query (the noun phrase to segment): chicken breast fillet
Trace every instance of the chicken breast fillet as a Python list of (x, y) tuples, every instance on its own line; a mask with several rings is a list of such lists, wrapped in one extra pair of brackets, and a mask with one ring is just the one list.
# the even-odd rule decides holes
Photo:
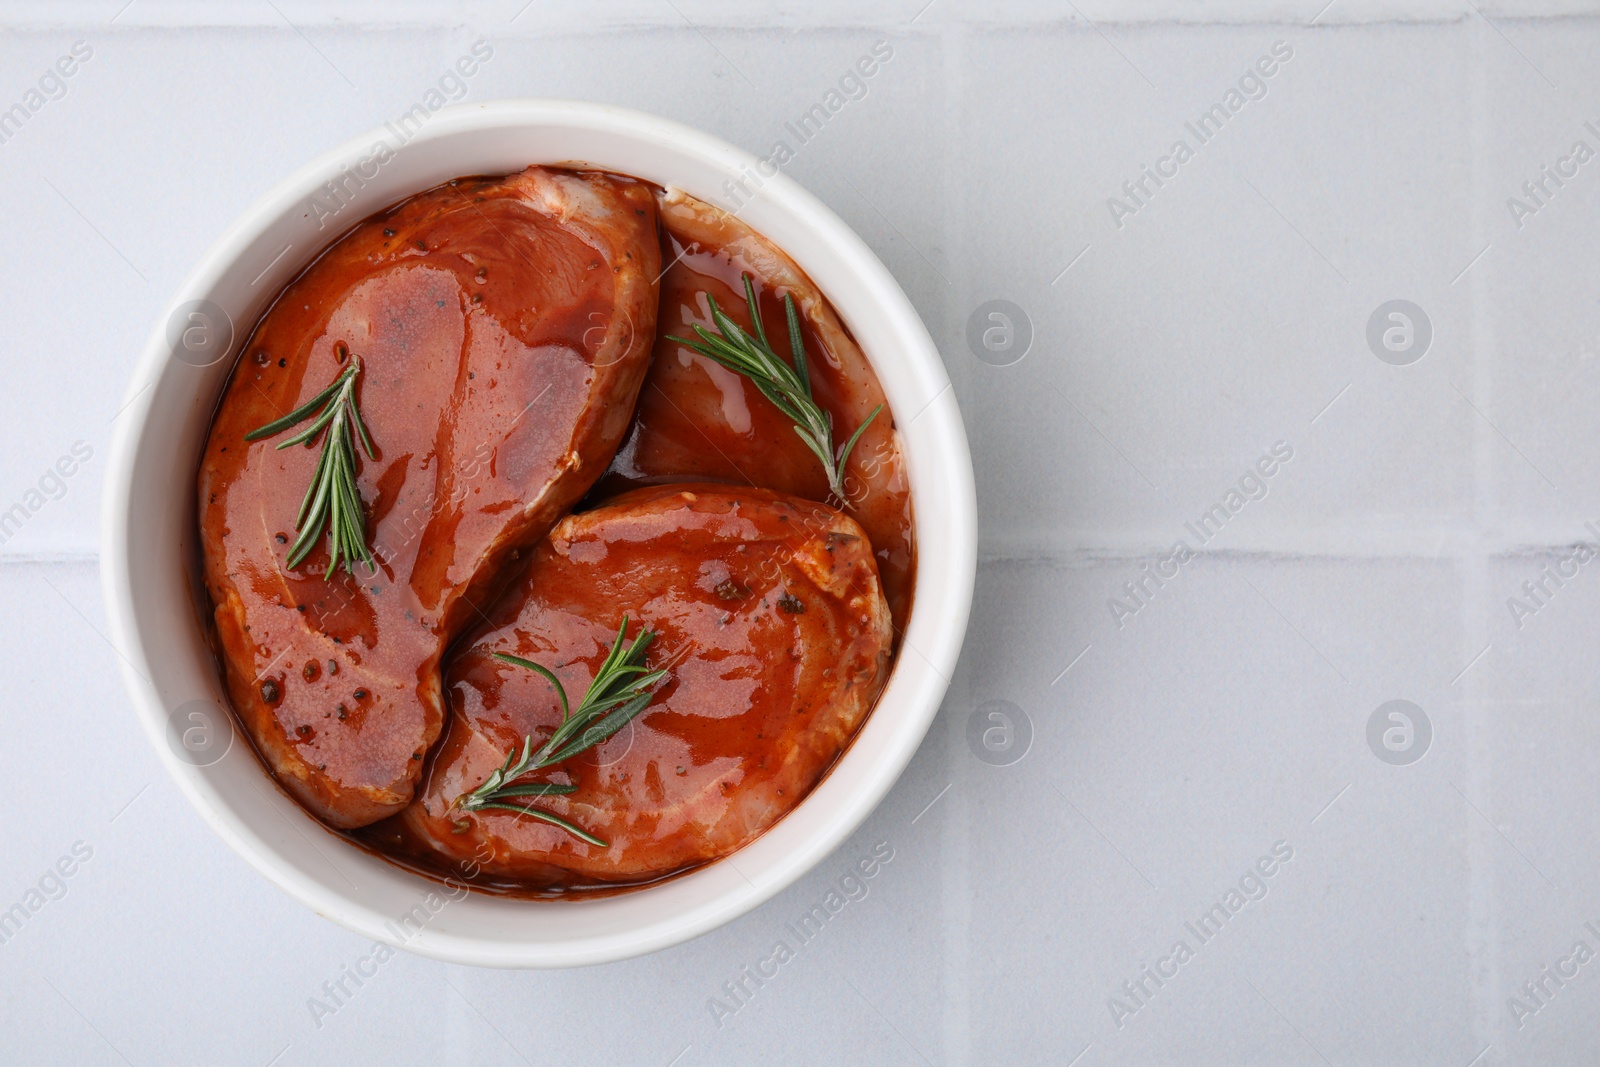
[[(629, 421), (653, 339), (660, 267), (656, 207), (649, 187), (625, 177), (533, 167), (512, 176), (452, 181), (363, 221), (333, 245), (283, 291), (253, 331), (223, 396), (198, 476), (205, 581), (234, 708), (258, 751), (282, 786), (333, 827), (358, 827), (404, 808), (443, 723), (439, 656), (497, 590), (518, 553), (536, 544), (606, 468)], [(278, 438), (247, 443), (244, 435), (309, 401), (356, 358), (361, 361), (358, 406), (378, 450), (376, 459), (360, 458), (357, 480), (376, 563), (326, 577), (326, 538), (297, 568), (286, 566), (301, 501), (317, 465), (322, 441), (277, 451)]]
[[(896, 626), (903, 628), (911, 607), (915, 562), (910, 485), (895, 421), (871, 364), (817, 286), (783, 251), (734, 215), (671, 188), (658, 196), (666, 243), (656, 346), (634, 423), (600, 491), (612, 493), (637, 485), (700, 479), (759, 486), (841, 507), (867, 531)], [(696, 324), (713, 330), (708, 297), (746, 330), (752, 329), (742, 277), (751, 276), (771, 344), (780, 357), (791, 360), (782, 296), (794, 296), (815, 399), (833, 418), (836, 448), (881, 404), (885, 405), (854, 447), (845, 467), (845, 501), (831, 500), (824, 468), (793, 430), (793, 424), (749, 380), (670, 338), (693, 338)]]
[[(764, 490), (711, 485), (646, 488), (562, 521), (535, 553), (525, 583), (511, 591), (453, 661), (447, 679), (451, 724), (417, 799), (398, 820), (410, 849), (437, 870), (555, 888), (647, 881), (727, 855), (761, 834), (804, 798), (839, 756), (870, 709), (886, 679), (893, 631), (869, 544), (857, 522), (829, 507)], [(528, 779), (576, 785), (570, 795), (533, 798), (536, 804), (607, 842), (596, 847), (547, 822), (499, 810), (464, 811), (453, 802), (480, 785), (530, 733), (539, 745), (560, 722), (562, 713), (552, 684), (536, 672), (492, 658), (496, 651), (523, 657), (553, 670), (576, 707), (627, 615), (631, 639), (644, 627), (659, 631), (646, 663), (669, 670), (647, 710), (610, 740)]]

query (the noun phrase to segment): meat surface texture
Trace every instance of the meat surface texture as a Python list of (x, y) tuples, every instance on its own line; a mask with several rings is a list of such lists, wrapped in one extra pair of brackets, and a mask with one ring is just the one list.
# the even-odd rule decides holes
[[(701, 484), (640, 489), (562, 521), (537, 549), (524, 583), (512, 589), (453, 659), (446, 679), (451, 722), (416, 800), (398, 820), (397, 839), (426, 867), (547, 889), (645, 882), (727, 855), (762, 833), (804, 798), (845, 748), (886, 681), (893, 632), (869, 545), (856, 521), (829, 507), (765, 490)], [(456, 799), (480, 785), (530, 733), (539, 745), (562, 720), (555, 688), (536, 672), (492, 658), (496, 651), (522, 657), (552, 669), (576, 707), (627, 615), (631, 638), (644, 626), (659, 632), (646, 664), (669, 669), (651, 704), (630, 726), (586, 752), (526, 779), (576, 785), (569, 795), (534, 798), (538, 805), (608, 842), (592, 846), (555, 825), (510, 812), (453, 808)]]
[(799, 313), (815, 399), (833, 418), (835, 446), (842, 444), (879, 403), (885, 405), (855, 446), (846, 467), (844, 510), (864, 528), (872, 543), (883, 587), (897, 627), (903, 628), (910, 610), (915, 562), (910, 487), (893, 415), (870, 363), (820, 290), (785, 253), (737, 218), (675, 189), (660, 194), (660, 211), (666, 242), (656, 346), (634, 423), (599, 491), (611, 494), (633, 486), (699, 479), (758, 486), (817, 501), (829, 501), (829, 486), (821, 464), (794, 432), (793, 424), (746, 378), (668, 338), (692, 337), (695, 324), (714, 330), (707, 294), (747, 331), (752, 328), (741, 276), (751, 275), (771, 343), (780, 357), (792, 360), (781, 297), (792, 294)]
[[(654, 338), (660, 266), (656, 203), (649, 187), (625, 177), (535, 167), (505, 178), (461, 178), (360, 222), (281, 293), (249, 338), (220, 404), (197, 478), (204, 574), (232, 701), (252, 741), (279, 782), (309, 810), (336, 828), (362, 827), (406, 806), (443, 723), (440, 655), (504, 584), (508, 570), (585, 493), (610, 462), (629, 422)], [(359, 406), (377, 449), (376, 460), (361, 456), (357, 481), (376, 563), (326, 578), (326, 539), (293, 571), (285, 565), (302, 497), (311, 481), (322, 444), (277, 450), (279, 438), (247, 443), (244, 435), (308, 401), (332, 381), (352, 356), (360, 359)]]

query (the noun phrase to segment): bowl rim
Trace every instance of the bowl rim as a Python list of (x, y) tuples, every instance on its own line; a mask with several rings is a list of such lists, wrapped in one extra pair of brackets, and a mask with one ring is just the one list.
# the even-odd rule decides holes
[[(771, 165), (700, 130), (641, 111), (583, 101), (512, 99), (443, 107), (400, 149), (515, 131), (580, 140), (592, 136), (692, 161), (702, 170), (758, 181), (751, 215), (791, 229), (793, 242), (772, 238), (814, 278), (858, 338), (865, 332), (894, 338), (895, 352), (869, 358), (889, 394), (911, 480), (918, 548), (913, 610), (891, 678), (851, 745), (808, 797), (756, 841), (699, 871), (634, 892), (592, 901), (514, 905), (581, 910), (602, 929), (559, 939), (462, 932), (479, 920), (396, 929), (394, 908), (384, 911), (330, 858), (349, 890), (309, 870), (298, 845), (249, 819), (222, 787), (242, 793), (240, 751), (265, 781), (272, 781), (247, 740), (239, 737), (221, 762), (202, 767), (180, 758), (170, 740), (184, 670), (160, 649), (147, 615), (164, 609), (177, 590), (139, 591), (150, 563), (148, 509), (139, 508), (135, 485), (163, 447), (152, 418), (189, 396), (188, 425), (209, 428), (216, 394), (203, 404), (205, 386), (183, 385), (168, 325), (179, 308), (216, 293), (231, 276), (258, 265), (245, 257), (329, 182), (366, 157), (392, 126), (363, 133), (315, 157), (255, 201), (216, 240), (168, 302), (145, 345), (115, 425), (102, 500), (101, 575), (110, 634), (134, 708), (166, 770), (204, 820), (251, 866), (302, 904), (363, 936), (442, 961), (489, 966), (538, 967), (585, 965), (637, 956), (686, 941), (752, 910), (804, 876), (858, 829), (900, 777), (932, 724), (953, 674), (970, 612), (976, 567), (976, 498), (965, 431), (946, 369), (927, 330), (897, 282), (861, 238), (821, 201)], [(284, 269), (291, 278), (344, 231), (341, 226)], [(612, 908), (616, 928), (604, 927), (608, 902), (651, 896), (661, 907)], [(531, 153), (527, 163), (582, 163), (606, 169), (606, 160)], [(494, 914), (493, 897), (475, 893), (454, 913)], [(284, 816), (284, 805), (321, 827), (277, 788), (272, 796), (261, 799)], [(727, 207), (719, 189), (685, 187), (692, 194)], [(423, 185), (363, 209), (358, 218), (429, 186)], [(415, 874), (414, 893), (441, 888)], [(921, 402), (903, 423), (901, 398)], [(239, 357), (227, 347), (223, 380)], [(849, 292), (822, 279), (849, 279)], [(393, 874), (399, 867), (368, 857)]]

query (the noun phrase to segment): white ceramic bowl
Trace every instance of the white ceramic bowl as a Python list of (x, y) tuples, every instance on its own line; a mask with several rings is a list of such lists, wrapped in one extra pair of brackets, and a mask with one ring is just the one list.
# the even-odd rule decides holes
[[(148, 342), (118, 419), (104, 501), (102, 572), (111, 632), (137, 712), (172, 778), (219, 835), (260, 872), (305, 905), (363, 935), (442, 960), (475, 965), (545, 967), (609, 962), (679, 943), (737, 917), (784, 889), (836, 848), (885, 796), (925, 735), (946, 689), (967, 623), (975, 570), (975, 500), (964, 428), (939, 353), (902, 290), (860, 238), (818, 200), (782, 174), (766, 175), (757, 159), (699, 131), (642, 113), (587, 103), (527, 100), (456, 106), (434, 113), (403, 147), (393, 126), (353, 139), (299, 170), (253, 206), (218, 240), (184, 284)], [(812, 794), (774, 828), (730, 858), (646, 890), (583, 902), (530, 902), (446, 888), (366, 854), (326, 831), (275, 786), (230, 716), (202, 628), (193, 488), (203, 439), (238, 348), (270, 298), (335, 237), (364, 216), (456, 176), (512, 172), (534, 163), (579, 162), (675, 186), (732, 210), (732, 180), (756, 194), (739, 215), (793, 257), (830, 298), (876, 368), (903, 436), (916, 514), (918, 557), (914, 612), (888, 687), (845, 756)]]

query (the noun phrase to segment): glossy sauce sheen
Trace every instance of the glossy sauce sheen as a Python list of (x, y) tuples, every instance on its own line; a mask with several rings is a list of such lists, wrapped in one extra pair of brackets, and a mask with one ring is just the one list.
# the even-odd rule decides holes
[[(359, 835), (377, 848), (405, 853), (418, 867), (484, 884), (556, 889), (649, 881), (730, 853), (770, 827), (806, 795), (838, 757), (875, 701), (887, 675), (893, 633), (869, 544), (857, 522), (831, 508), (764, 490), (712, 484), (646, 488), (562, 521), (536, 552), (526, 578), (503, 599), (449, 667), (450, 724), (417, 799), (402, 815)], [(671, 670), (651, 705), (632, 725), (586, 753), (528, 779), (575, 784), (576, 792), (535, 802), (609, 842), (595, 847), (548, 823), (512, 813), (451, 809), (456, 798), (478, 786), (529, 733), (542, 740), (562, 716), (552, 685), (537, 673), (490, 658), (493, 651), (523, 656), (554, 670), (575, 706), (611, 644), (623, 614), (631, 615), (630, 637), (645, 625), (660, 632), (646, 663)]]
[(828, 501), (828, 480), (819, 462), (794, 432), (793, 424), (744, 377), (667, 338), (691, 337), (694, 324), (713, 329), (706, 292), (747, 331), (751, 326), (741, 275), (751, 274), (769, 339), (780, 357), (791, 360), (782, 296), (793, 293), (800, 316), (815, 400), (833, 416), (835, 446), (842, 444), (878, 403), (886, 404), (852, 451), (846, 467), (846, 512), (860, 523), (871, 539), (883, 587), (897, 628), (903, 629), (911, 607), (915, 559), (909, 483), (894, 419), (870, 363), (814, 283), (782, 251), (737, 218), (674, 189), (659, 195), (665, 262), (656, 344), (651, 366), (629, 434), (596, 495), (611, 494), (633, 486), (702, 479), (765, 487), (816, 501)]
[[(499, 588), (518, 555), (537, 543), (606, 468), (629, 422), (654, 335), (660, 265), (655, 202), (649, 187), (625, 177), (537, 168), (504, 178), (461, 178), (359, 223), (286, 288), (257, 326), (226, 389), (202, 461), (198, 484), (205, 580), (233, 704), (258, 751), (281, 783), (313, 813), (337, 828), (368, 824), (405, 807), (443, 723), (440, 654)], [(360, 455), (358, 484), (379, 569), (323, 580), (327, 537), (295, 571), (284, 566), (300, 505), (322, 445), (276, 450), (278, 438), (246, 444), (245, 434), (308, 401), (338, 375), (348, 352), (363, 360), (359, 405), (379, 452), (376, 461)]]

